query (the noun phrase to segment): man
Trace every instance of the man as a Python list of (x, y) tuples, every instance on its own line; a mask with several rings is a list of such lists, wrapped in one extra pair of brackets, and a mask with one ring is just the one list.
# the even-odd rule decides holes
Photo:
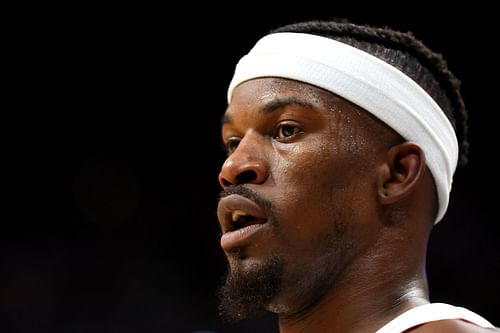
[(222, 137), (228, 156), (222, 167), (219, 178), (223, 190), (217, 212), (222, 231), (221, 244), (229, 262), (229, 272), (221, 292), (221, 313), (227, 318), (237, 320), (249, 317), (265, 310), (278, 314), (280, 332), (489, 332), (495, 330), (489, 322), (471, 311), (445, 304), (430, 304), (425, 269), (427, 244), (433, 225), (441, 220), (447, 208), (452, 179), (457, 163), (465, 164), (468, 144), (466, 140), (467, 116), (459, 90), (459, 82), (447, 68), (444, 60), (408, 33), (341, 22), (305, 22), (285, 26), (262, 38), (238, 64), (228, 91), (228, 107), (222, 119)]

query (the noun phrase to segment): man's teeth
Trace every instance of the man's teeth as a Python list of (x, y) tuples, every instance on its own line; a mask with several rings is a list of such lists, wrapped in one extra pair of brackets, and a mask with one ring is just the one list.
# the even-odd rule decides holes
[(243, 211), (239, 210), (236, 210), (232, 212), (232, 221), (235, 222), (239, 221), (241, 217), (249, 215)]

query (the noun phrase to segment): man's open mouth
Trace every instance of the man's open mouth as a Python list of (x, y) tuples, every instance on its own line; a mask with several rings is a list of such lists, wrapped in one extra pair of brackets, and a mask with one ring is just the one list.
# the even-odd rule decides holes
[(237, 194), (232, 194), (221, 199), (218, 205), (217, 213), (223, 234), (221, 241), (222, 247), (228, 247), (235, 246), (242, 242), (261, 227), (267, 222), (266, 212), (255, 202), (247, 198)]

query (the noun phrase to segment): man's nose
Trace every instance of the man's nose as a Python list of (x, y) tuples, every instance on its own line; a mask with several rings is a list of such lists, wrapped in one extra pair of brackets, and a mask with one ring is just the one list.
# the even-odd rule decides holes
[(232, 154), (225, 161), (219, 174), (219, 182), (224, 189), (232, 185), (249, 184), (261, 184), (265, 182), (269, 175), (269, 165), (263, 154), (263, 138), (259, 139), (255, 133), (244, 137), (240, 142), (238, 146)]

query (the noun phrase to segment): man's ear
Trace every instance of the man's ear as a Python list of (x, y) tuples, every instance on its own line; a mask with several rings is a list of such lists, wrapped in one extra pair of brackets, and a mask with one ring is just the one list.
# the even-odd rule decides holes
[(402, 199), (414, 191), (417, 185), (423, 177), (425, 173), (425, 156), (420, 147), (413, 143), (409, 142), (404, 142), (390, 148), (386, 155), (386, 159), (379, 169), (378, 190), (378, 196), (381, 203), (386, 205), (394, 203)]

